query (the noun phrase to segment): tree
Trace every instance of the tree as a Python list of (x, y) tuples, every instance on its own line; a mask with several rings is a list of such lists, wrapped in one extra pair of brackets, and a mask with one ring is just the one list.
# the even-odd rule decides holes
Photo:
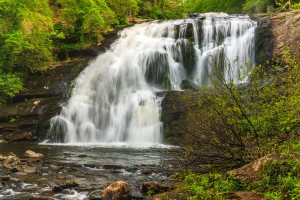
[(240, 13), (241, 11), (242, 5), (244, 2), (244, 0), (190, 0), (186, 2), (185, 7), (186, 12), (198, 12), (196, 13), (202, 12), (200, 13), (209, 12), (217, 12), (236, 13)]

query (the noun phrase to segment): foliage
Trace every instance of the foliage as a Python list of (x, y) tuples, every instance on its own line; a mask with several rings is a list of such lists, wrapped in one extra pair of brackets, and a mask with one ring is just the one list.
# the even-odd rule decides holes
[[(285, 71), (284, 76), (278, 77), (278, 70), (282, 69), (275, 64), (268, 63), (268, 66), (261, 66), (252, 68), (249, 77), (249, 84), (242, 83), (238, 84), (231, 79), (224, 81), (224, 73), (218, 69), (214, 69), (214, 73), (210, 79), (210, 84), (203, 87), (199, 92), (199, 107), (188, 113), (185, 117), (186, 121), (197, 120), (197, 126), (188, 125), (194, 123), (186, 123), (188, 126), (185, 138), (180, 140), (181, 147), (184, 151), (184, 157), (187, 164), (201, 165), (206, 164), (221, 165), (226, 168), (237, 167), (266, 154), (275, 151), (279, 143), (297, 135), (299, 128), (299, 118), (300, 110), (299, 106), (300, 100), (300, 82), (299, 63), (294, 61), (290, 60), (290, 68)], [(241, 80), (245, 80), (245, 77), (241, 75)]]
[(240, 13), (241, 11), (242, 5), (244, 1), (238, 0), (190, 0), (186, 2), (185, 8), (186, 12), (219, 12), (236, 13)]
[(239, 191), (244, 189), (246, 185), (238, 181), (232, 177), (224, 177), (220, 174), (209, 174), (199, 175), (191, 172), (187, 172), (182, 174), (176, 174), (180, 178), (176, 179), (182, 183), (180, 186), (181, 190), (185, 190), (185, 193), (188, 194), (188, 200), (201, 199), (205, 200), (214, 199), (226, 199), (229, 192)]
[(54, 10), (56, 14), (57, 21), (54, 26), (56, 32), (61, 34), (61, 37), (57, 39), (62, 43), (81, 43), (100, 40), (98, 39), (101, 38), (101, 30), (107, 25), (109, 25), (109, 18), (113, 18), (114, 15), (107, 5), (105, 0), (83, 0), (79, 1), (73, 0), (56, 0)]
[(127, 22), (126, 16), (134, 16), (138, 13), (140, 0), (106, 0), (106, 1), (108, 5), (115, 13), (117, 17), (118, 23), (119, 24), (126, 24)]
[(289, 154), (281, 157), (280, 159), (268, 161), (263, 167), (263, 169), (260, 174), (259, 179), (249, 186), (249, 188), (257, 192), (264, 193), (267, 199), (300, 199), (300, 160), (295, 157), (300, 155), (296, 154), (296, 155)]
[(140, 15), (145, 17), (149, 17), (155, 19), (167, 19), (182, 18), (182, 17), (184, 10), (184, 5), (182, 1), (180, 0), (158, 0), (154, 1), (148, 0), (142, 0), (144, 1), (140, 1)]
[(243, 4), (243, 8), (242, 9), (244, 13), (260, 13), (267, 12), (267, 6), (272, 4), (271, 0), (245, 0), (247, 1)]
[(51, 50), (52, 46), (51, 40), (53, 27), (52, 26), (51, 11), (47, 0), (35, 0), (31, 1), (21, 0), (0, 0), (0, 44), (1, 48), (0, 51), (1, 55), (0, 60), (0, 68), (5, 71), (9, 72), (14, 69), (35, 71), (39, 70), (43, 70), (47, 68), (52, 60), (52, 54)]
[(21, 78), (16, 74), (3, 74), (0, 70), (0, 105), (4, 103), (8, 98), (12, 97), (17, 93), (23, 89), (23, 83)]
[(293, 9), (300, 9), (300, 2), (298, 3), (294, 3), (292, 6)]
[(218, 12), (235, 13), (239, 13), (242, 11), (245, 13), (260, 13), (269, 12), (268, 7), (272, 9), (269, 10), (272, 11), (276, 8), (280, 11), (284, 11), (288, 9), (291, 5), (296, 9), (299, 3), (298, 1), (282, 0), (190, 0), (185, 3), (185, 11), (188, 12)]

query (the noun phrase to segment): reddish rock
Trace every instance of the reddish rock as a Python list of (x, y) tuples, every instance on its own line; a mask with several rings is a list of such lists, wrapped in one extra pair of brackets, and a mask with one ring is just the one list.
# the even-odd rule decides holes
[(26, 156), (32, 158), (40, 158), (44, 157), (44, 155), (39, 153), (33, 152), (35, 151), (27, 150), (25, 153)]
[(141, 174), (145, 175), (149, 175), (153, 173), (153, 170), (149, 169), (143, 169), (141, 172)]
[(1, 159), (0, 160), (4, 160), (3, 165), (5, 168), (12, 169), (14, 168), (21, 163), (19, 158), (15, 155), (12, 153), (9, 154), (9, 155), (5, 157), (1, 156)]
[(102, 200), (131, 200), (131, 197), (132, 193), (129, 184), (123, 181), (117, 181), (115, 182), (102, 191)]
[(228, 174), (235, 177), (237, 179), (242, 182), (251, 182), (257, 179), (259, 172), (261, 172), (263, 166), (267, 161), (279, 158), (279, 155), (275, 154), (270, 154), (272, 155), (268, 155), (254, 161), (240, 168), (232, 170), (226, 173)]

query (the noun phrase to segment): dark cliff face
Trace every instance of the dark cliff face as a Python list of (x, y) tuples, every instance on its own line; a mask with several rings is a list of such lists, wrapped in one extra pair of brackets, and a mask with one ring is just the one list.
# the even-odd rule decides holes
[(272, 30), (272, 25), (269, 16), (264, 16), (262, 17), (253, 17), (253, 18), (257, 23), (257, 27), (255, 33), (255, 61), (256, 65), (262, 64), (266, 62), (267, 60), (271, 60), (273, 56), (274, 42)]

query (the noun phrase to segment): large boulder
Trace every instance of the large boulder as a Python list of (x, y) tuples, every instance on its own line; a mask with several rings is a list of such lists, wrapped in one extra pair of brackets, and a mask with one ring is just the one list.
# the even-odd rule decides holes
[(262, 170), (264, 164), (271, 160), (278, 159), (281, 157), (277, 154), (270, 154), (254, 161), (240, 168), (232, 170), (226, 173), (234, 177), (241, 182), (250, 183), (257, 179), (259, 174)]
[(25, 153), (26, 156), (32, 158), (40, 158), (44, 157), (44, 155), (40, 153), (37, 153), (31, 150), (27, 150)]
[(186, 115), (193, 112), (199, 108), (198, 97), (199, 99), (198, 93), (194, 91), (189, 90), (187, 91), (171, 91), (166, 93), (164, 98), (162, 102), (162, 110), (161, 119), (163, 123), (164, 141), (168, 143), (176, 144), (178, 138), (182, 138), (187, 131), (187, 128), (191, 125), (195, 123), (194, 121), (186, 121)]
[(186, 79), (182, 81), (180, 87), (182, 88), (180, 89), (187, 90), (198, 90), (201, 88), (192, 81), (188, 79)]
[(129, 184), (123, 181), (117, 181), (110, 185), (102, 191), (102, 200), (131, 200), (132, 192), (130, 187)]
[(7, 156), (1, 156), (0, 154), (0, 162), (2, 159), (4, 168), (11, 169), (12, 169), (19, 165), (20, 164), (21, 164), (20, 158), (18, 158), (15, 154), (11, 153)]
[(270, 19), (268, 15), (264, 16), (258, 16), (254, 19), (257, 23), (257, 27), (255, 33), (255, 60), (256, 64), (262, 64), (266, 62), (267, 60), (271, 60), (273, 57), (273, 53), (274, 43), (271, 25)]

